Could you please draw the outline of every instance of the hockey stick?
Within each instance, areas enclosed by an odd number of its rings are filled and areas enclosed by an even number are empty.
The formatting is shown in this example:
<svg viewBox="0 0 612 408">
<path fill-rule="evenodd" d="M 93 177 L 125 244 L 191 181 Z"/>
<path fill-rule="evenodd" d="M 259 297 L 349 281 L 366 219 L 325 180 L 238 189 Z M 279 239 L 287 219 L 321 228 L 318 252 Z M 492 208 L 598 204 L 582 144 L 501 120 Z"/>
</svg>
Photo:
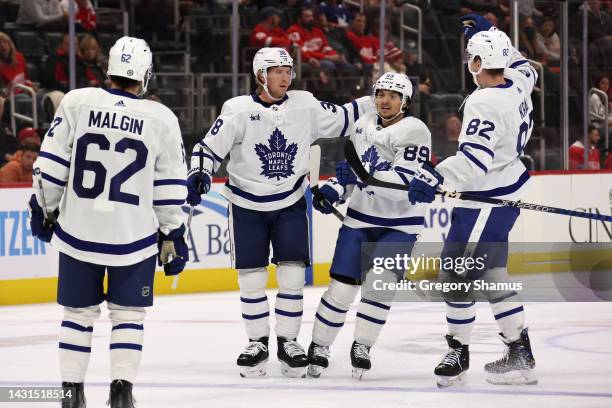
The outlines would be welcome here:
<svg viewBox="0 0 612 408">
<path fill-rule="evenodd" d="M 310 166 L 310 188 L 313 196 L 315 200 L 322 203 L 326 207 L 331 208 L 333 214 L 342 222 L 344 221 L 344 216 L 327 200 L 323 196 L 320 192 L 318 184 L 319 178 L 320 164 L 321 154 L 321 150 L 319 145 L 312 145 L 310 151 L 309 168 Z"/>
<path fill-rule="evenodd" d="M 195 206 L 190 206 L 189 215 L 188 213 L 187 227 L 186 232 L 190 232 L 191 228 L 191 224 L 194 212 Z M 199 166 L 199 170 L 200 174 L 202 173 L 203 169 L 203 149 L 204 148 L 200 147 Z M 174 278 L 171 287 L 172 290 L 176 290 L 178 283 L 179 275 L 181 274 L 178 274 L 174 276 Z"/>
<path fill-rule="evenodd" d="M 612 216 L 584 212 L 547 206 L 545 205 L 537 204 L 493 198 L 470 193 L 466 193 L 442 191 L 435 192 L 444 197 L 478 202 L 530 210 L 563 215 L 578 217 L 595 220 L 612 222 Z M 377 179 L 369 174 L 358 155 L 351 140 L 347 140 L 344 145 L 345 157 L 351 167 L 361 181 L 366 185 L 371 186 L 406 191 L 410 190 L 407 185 L 389 182 Z"/>
</svg>

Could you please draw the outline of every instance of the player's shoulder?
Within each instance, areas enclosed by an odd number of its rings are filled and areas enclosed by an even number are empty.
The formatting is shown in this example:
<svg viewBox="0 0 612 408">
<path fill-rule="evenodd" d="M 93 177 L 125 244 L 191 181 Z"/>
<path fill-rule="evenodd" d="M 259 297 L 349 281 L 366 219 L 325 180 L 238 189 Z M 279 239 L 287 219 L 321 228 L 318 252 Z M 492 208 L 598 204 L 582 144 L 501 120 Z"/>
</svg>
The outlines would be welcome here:
<svg viewBox="0 0 612 408">
<path fill-rule="evenodd" d="M 252 95 L 241 95 L 229 99 L 225 101 L 222 107 L 222 112 L 226 115 L 238 113 L 242 111 L 251 109 L 256 102 L 254 100 Z"/>
<path fill-rule="evenodd" d="M 100 100 L 100 97 L 104 95 L 106 91 L 100 88 L 86 87 L 72 90 L 65 94 L 62 99 L 61 103 L 65 106 L 76 106 L 81 105 L 85 101 L 93 101 Z"/>
<path fill-rule="evenodd" d="M 304 102 L 315 103 L 318 101 L 311 92 L 302 90 L 291 90 L 287 92 L 288 99 L 294 102 L 300 103 Z"/>
<path fill-rule="evenodd" d="M 465 112 L 473 111 L 478 112 L 495 112 L 504 111 L 510 104 L 507 103 L 507 99 L 508 93 L 506 92 L 507 88 L 489 87 L 488 88 L 476 89 L 467 99 L 465 105 Z"/>
<path fill-rule="evenodd" d="M 158 118 L 163 121 L 169 119 L 173 119 L 178 121 L 178 119 L 173 111 L 162 103 L 157 101 L 146 99 L 140 100 L 141 108 L 151 115 L 153 117 Z"/>
<path fill-rule="evenodd" d="M 377 112 L 373 111 L 369 111 L 361 115 L 355 123 L 356 125 L 360 125 L 363 126 L 369 123 L 376 122 L 378 121 L 378 116 Z"/>
<path fill-rule="evenodd" d="M 410 139 L 431 140 L 431 133 L 428 127 L 423 121 L 416 117 L 411 115 L 405 117 L 400 121 L 393 126 L 392 127 L 393 136 L 398 139 Z"/>
</svg>

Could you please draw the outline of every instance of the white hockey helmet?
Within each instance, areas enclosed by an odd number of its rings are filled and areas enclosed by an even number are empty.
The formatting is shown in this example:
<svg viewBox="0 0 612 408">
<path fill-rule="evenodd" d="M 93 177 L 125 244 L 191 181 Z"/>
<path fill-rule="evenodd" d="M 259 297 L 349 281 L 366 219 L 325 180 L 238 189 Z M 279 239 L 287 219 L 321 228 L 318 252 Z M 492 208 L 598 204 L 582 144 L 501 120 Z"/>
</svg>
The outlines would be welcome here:
<svg viewBox="0 0 612 408">
<path fill-rule="evenodd" d="M 403 112 L 404 106 L 412 100 L 413 94 L 413 86 L 409 78 L 404 74 L 391 72 L 387 72 L 380 76 L 373 86 L 373 93 L 375 97 L 378 90 L 388 90 L 397 92 L 402 95 L 402 108 L 401 112 Z"/>
<path fill-rule="evenodd" d="M 265 81 L 261 84 L 269 97 L 275 100 L 279 100 L 279 98 L 272 97 L 269 92 L 267 86 L 267 73 L 269 68 L 286 66 L 291 68 L 291 78 L 295 79 L 295 71 L 293 67 L 293 60 L 288 51 L 283 48 L 277 47 L 266 47 L 260 49 L 255 55 L 253 61 L 253 70 L 257 83 L 260 82 L 257 74 L 261 73 Z"/>
<path fill-rule="evenodd" d="M 498 69 L 505 68 L 509 60 L 512 49 L 512 45 L 510 40 L 504 32 L 499 30 L 493 30 L 489 31 L 482 31 L 473 35 L 468 42 L 465 52 L 465 62 L 472 62 L 476 56 L 480 57 L 481 63 L 481 69 Z M 471 73 L 478 75 L 480 71 Z"/>
<path fill-rule="evenodd" d="M 142 39 L 125 36 L 116 41 L 109 51 L 109 57 L 107 73 L 108 76 L 118 76 L 138 81 L 142 83 L 142 90 L 141 94 L 145 93 L 150 79 L 152 75 L 152 53 L 147 43 Z"/>
</svg>

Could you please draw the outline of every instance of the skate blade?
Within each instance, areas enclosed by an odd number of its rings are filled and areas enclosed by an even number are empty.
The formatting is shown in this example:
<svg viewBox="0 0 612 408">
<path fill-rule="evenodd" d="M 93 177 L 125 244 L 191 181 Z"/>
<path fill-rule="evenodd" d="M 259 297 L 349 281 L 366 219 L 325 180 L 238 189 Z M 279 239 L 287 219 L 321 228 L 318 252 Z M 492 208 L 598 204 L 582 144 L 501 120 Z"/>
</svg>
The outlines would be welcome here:
<svg viewBox="0 0 612 408">
<path fill-rule="evenodd" d="M 464 376 L 465 372 L 463 372 L 456 376 L 436 376 L 436 379 L 438 388 L 444 388 L 463 384 L 464 382 Z"/>
<path fill-rule="evenodd" d="M 319 378 L 321 375 L 324 369 L 324 367 L 317 365 L 311 364 L 308 366 L 307 375 L 310 377 L 315 378 Z"/>
<path fill-rule="evenodd" d="M 491 384 L 498 385 L 534 385 L 538 383 L 538 381 L 532 369 L 525 369 L 523 370 L 515 370 L 505 373 L 498 374 L 494 373 L 488 373 L 487 377 L 487 381 Z"/>
<path fill-rule="evenodd" d="M 353 367 L 352 372 L 352 376 L 354 379 L 361 380 L 362 380 L 363 375 L 369 370 L 361 368 Z"/>
<path fill-rule="evenodd" d="M 254 378 L 266 376 L 266 363 L 268 362 L 268 358 L 255 366 L 250 367 L 246 366 L 240 366 L 240 376 L 243 378 Z"/>
<path fill-rule="evenodd" d="M 281 362 L 281 372 L 283 376 L 290 378 L 306 378 L 307 366 L 299 367 L 291 367 L 286 363 L 282 361 Z"/>
</svg>

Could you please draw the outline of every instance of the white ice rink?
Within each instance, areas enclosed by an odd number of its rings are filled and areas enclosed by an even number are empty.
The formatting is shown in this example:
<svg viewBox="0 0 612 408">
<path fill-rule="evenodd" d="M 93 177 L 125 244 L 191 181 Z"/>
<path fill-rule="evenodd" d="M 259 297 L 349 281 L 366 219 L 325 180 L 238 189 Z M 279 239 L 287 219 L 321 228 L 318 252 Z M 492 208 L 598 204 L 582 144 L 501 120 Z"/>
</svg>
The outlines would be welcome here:
<svg viewBox="0 0 612 408">
<path fill-rule="evenodd" d="M 271 341 L 270 359 L 267 379 L 241 379 L 234 361 L 247 342 L 240 317 L 238 292 L 158 297 L 145 322 L 145 338 L 142 363 L 135 391 L 138 408 L 197 407 L 299 408 L 304 407 L 357 407 L 516 408 L 546 407 L 559 408 L 578 407 L 583 408 L 612 407 L 612 303 L 530 303 L 526 305 L 526 315 L 536 360 L 539 384 L 534 386 L 494 386 L 486 383 L 482 365 L 500 357 L 503 350 L 488 304 L 480 303 L 471 348 L 471 367 L 464 385 L 444 390 L 436 388 L 432 371 L 446 349 L 444 306 L 438 303 L 396 303 L 372 355 L 373 367 L 360 382 L 351 378 L 349 352 L 354 326 L 354 307 L 332 350 L 331 366 L 320 379 L 288 379 L 281 376 L 275 341 Z M 60 307 L 54 304 L 0 307 L 0 386 L 58 385 L 57 335 L 62 315 Z M 103 316 L 94 326 L 93 350 L 86 385 L 88 407 L 103 407 L 107 398 L 109 378 L 109 350 L 110 323 L 104 308 Z M 304 347 L 309 345 L 314 314 L 323 288 L 306 289 L 303 325 L 299 340 Z M 58 403 L 0 403 L 0 407 L 9 406 L 17 408 L 58 406 Z"/>
</svg>

